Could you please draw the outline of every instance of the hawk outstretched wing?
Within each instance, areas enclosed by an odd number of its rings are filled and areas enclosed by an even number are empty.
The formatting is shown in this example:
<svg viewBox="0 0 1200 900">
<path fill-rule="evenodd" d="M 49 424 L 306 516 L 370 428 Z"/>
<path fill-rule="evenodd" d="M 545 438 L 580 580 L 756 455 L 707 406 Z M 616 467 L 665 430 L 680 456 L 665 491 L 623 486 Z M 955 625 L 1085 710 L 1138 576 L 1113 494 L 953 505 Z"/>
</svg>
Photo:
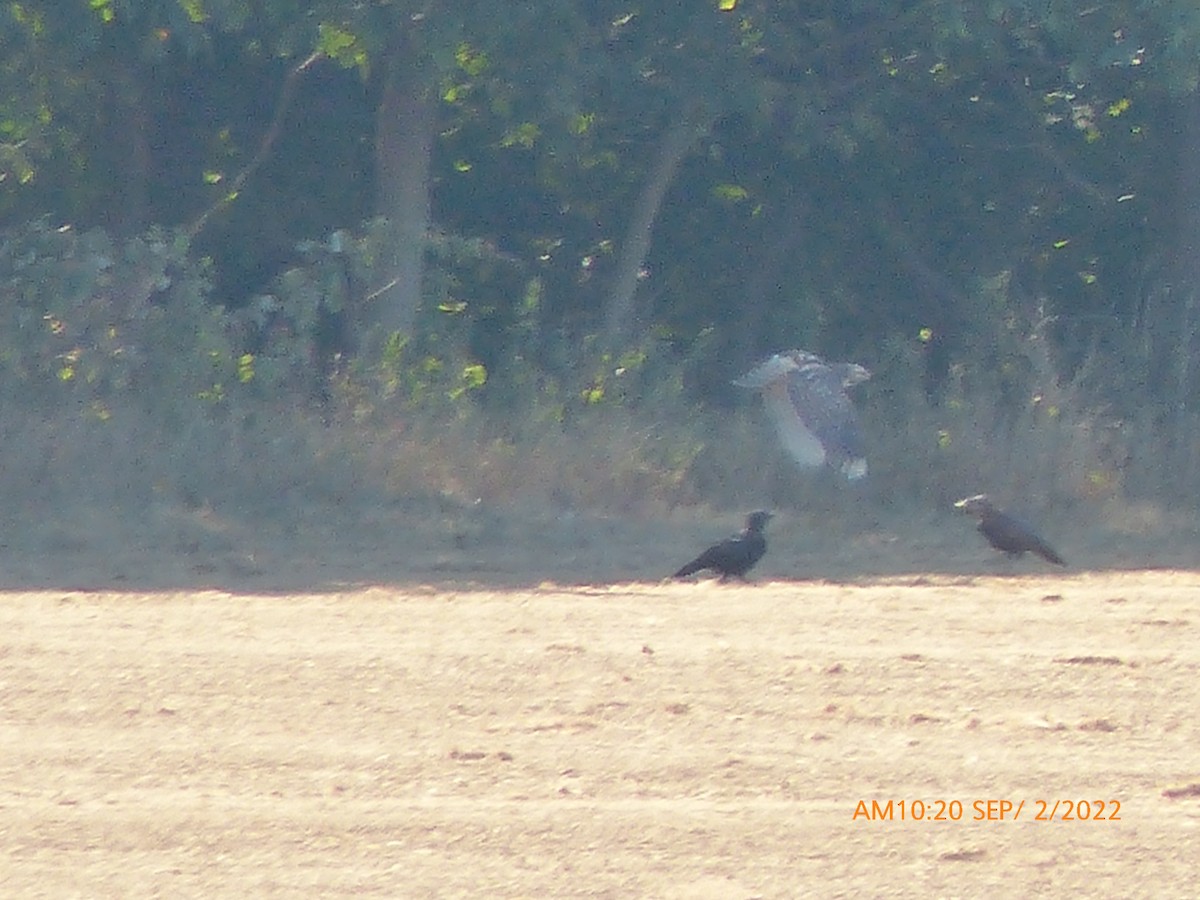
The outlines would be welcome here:
<svg viewBox="0 0 1200 900">
<path fill-rule="evenodd" d="M 774 355 L 734 382 L 737 386 L 759 390 L 785 449 L 802 467 L 815 468 L 827 463 L 849 480 L 858 480 L 867 474 L 865 445 L 857 415 L 846 389 L 869 378 L 870 374 L 863 366 L 851 363 L 828 364 L 814 354 L 801 350 L 791 350 Z"/>
</svg>

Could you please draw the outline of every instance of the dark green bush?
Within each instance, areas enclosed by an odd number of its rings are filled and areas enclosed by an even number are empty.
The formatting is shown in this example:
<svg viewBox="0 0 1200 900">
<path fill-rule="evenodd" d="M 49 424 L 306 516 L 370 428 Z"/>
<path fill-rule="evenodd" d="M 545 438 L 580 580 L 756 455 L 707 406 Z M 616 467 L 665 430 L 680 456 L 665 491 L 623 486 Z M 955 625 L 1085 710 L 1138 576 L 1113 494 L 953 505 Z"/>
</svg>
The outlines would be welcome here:
<svg viewBox="0 0 1200 900">
<path fill-rule="evenodd" d="M 190 258 L 186 239 L 158 229 L 117 244 L 98 228 L 83 233 L 39 220 L 0 237 L 0 391 L 7 402 L 44 410 L 79 411 L 102 420 L 125 402 L 175 422 L 226 403 L 238 383 L 238 360 L 220 309 L 211 303 L 206 263 Z"/>
</svg>

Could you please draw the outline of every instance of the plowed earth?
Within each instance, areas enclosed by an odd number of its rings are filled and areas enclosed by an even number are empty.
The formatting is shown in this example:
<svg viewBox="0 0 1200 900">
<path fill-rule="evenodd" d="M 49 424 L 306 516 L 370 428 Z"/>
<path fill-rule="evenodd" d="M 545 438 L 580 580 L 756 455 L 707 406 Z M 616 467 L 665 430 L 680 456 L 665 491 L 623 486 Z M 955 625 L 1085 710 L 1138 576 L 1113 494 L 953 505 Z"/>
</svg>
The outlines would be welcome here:
<svg viewBox="0 0 1200 900">
<path fill-rule="evenodd" d="M 912 575 L 833 581 L 782 580 L 769 573 L 751 585 L 628 583 L 594 586 L 435 587 L 376 586 L 289 593 L 188 588 L 178 591 L 19 589 L 0 594 L 0 894 L 6 897 L 266 896 L 485 897 L 598 896 L 622 897 L 955 896 L 1195 896 L 1200 860 L 1200 573 L 1182 570 L 1046 573 L 1028 564 L 1004 575 Z"/>
</svg>

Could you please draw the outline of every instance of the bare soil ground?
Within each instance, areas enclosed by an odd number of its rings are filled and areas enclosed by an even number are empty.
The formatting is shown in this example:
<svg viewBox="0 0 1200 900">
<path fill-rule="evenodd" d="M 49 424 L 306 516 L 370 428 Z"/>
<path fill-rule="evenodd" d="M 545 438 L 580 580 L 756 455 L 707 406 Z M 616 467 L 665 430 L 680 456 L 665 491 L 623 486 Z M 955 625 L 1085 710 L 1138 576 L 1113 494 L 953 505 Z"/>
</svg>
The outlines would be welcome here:
<svg viewBox="0 0 1200 900">
<path fill-rule="evenodd" d="M 970 529 L 849 528 L 857 537 L 840 541 L 781 521 L 758 581 L 747 586 L 655 581 L 703 542 L 738 524 L 432 521 L 406 529 L 381 517 L 258 536 L 197 512 L 187 523 L 161 516 L 107 537 L 88 522 L 33 536 L 9 528 L 0 562 L 7 589 L 0 597 L 0 894 L 6 897 L 264 896 L 541 897 L 1033 896 L 1193 896 L 1200 854 L 1199 683 L 1200 573 L 1183 568 L 1139 569 L 1132 546 L 1068 536 L 1064 551 L 1078 567 L 1055 572 L 1037 562 L 995 565 Z M 1190 551 L 1158 545 L 1157 565 Z"/>
</svg>

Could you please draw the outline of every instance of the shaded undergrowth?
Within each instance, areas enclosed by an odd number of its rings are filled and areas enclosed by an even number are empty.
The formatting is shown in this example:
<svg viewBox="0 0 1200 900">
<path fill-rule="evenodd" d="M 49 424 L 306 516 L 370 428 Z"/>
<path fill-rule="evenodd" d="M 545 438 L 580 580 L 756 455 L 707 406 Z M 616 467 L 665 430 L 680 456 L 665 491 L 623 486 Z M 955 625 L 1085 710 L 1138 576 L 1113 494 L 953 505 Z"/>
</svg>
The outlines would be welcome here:
<svg viewBox="0 0 1200 900">
<path fill-rule="evenodd" d="M 961 495 L 983 491 L 1048 516 L 1117 515 L 1150 523 L 1155 508 L 1187 507 L 1200 477 L 1199 425 L 1128 407 L 1119 414 L 1098 398 L 1100 356 L 1062 376 L 1040 331 L 1004 328 L 981 334 L 967 359 L 952 366 L 934 402 L 923 379 L 921 339 L 900 337 L 862 359 L 875 373 L 855 394 L 869 439 L 870 478 L 852 487 L 823 472 L 800 472 L 782 452 L 755 396 L 702 399 L 688 389 L 689 374 L 713 360 L 652 337 L 620 354 L 602 352 L 594 340 L 537 330 L 538 285 L 527 284 L 529 320 L 515 323 L 505 356 L 481 362 L 453 294 L 453 270 L 488 257 L 487 247 L 451 246 L 418 340 L 376 335 L 355 317 L 354 284 L 370 284 L 371 234 L 311 248 L 309 263 L 283 273 L 271 290 L 245 308 L 226 311 L 212 301 L 207 263 L 192 259 L 186 241 L 158 230 L 123 243 L 42 223 L 8 235 L 0 249 L 0 412 L 6 424 L 0 439 L 0 498 L 8 508 L 48 515 L 80 503 L 133 512 L 155 507 L 218 511 L 242 520 L 286 521 L 305 508 L 408 504 L 416 511 L 468 509 L 476 505 L 645 517 L 667 516 L 680 509 L 732 511 L 767 505 L 851 522 L 867 508 L 890 512 L 945 509 Z"/>
</svg>

